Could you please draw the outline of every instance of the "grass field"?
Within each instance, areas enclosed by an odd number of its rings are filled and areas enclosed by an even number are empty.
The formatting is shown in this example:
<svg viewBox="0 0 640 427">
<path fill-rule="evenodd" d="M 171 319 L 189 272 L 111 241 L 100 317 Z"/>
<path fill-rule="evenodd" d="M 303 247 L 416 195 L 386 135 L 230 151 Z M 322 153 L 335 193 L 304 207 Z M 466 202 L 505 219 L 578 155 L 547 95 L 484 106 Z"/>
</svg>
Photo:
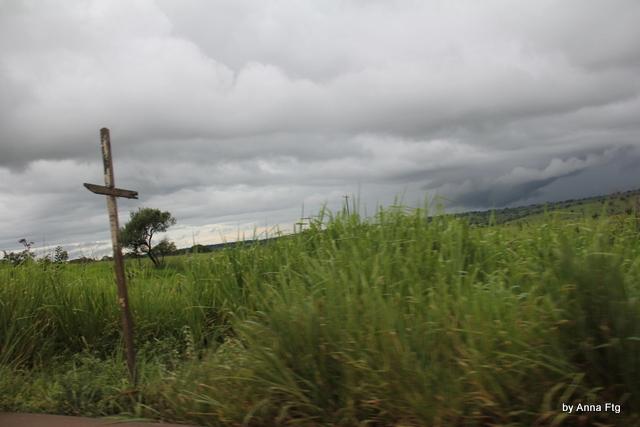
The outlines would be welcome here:
<svg viewBox="0 0 640 427">
<path fill-rule="evenodd" d="M 640 425 L 640 243 L 635 214 L 564 216 L 545 212 L 532 221 L 483 226 L 470 225 L 468 219 L 443 216 L 428 217 L 425 209 L 395 208 L 384 209 L 367 221 L 356 215 L 321 213 L 305 232 L 259 245 L 231 248 L 208 254 L 172 257 L 163 270 L 129 259 L 130 297 L 135 319 L 140 382 L 135 388 L 128 384 L 122 348 L 111 264 L 0 266 L 0 410 L 151 418 L 205 425 L 314 425 L 481 426 Z M 620 404 L 620 411 L 563 413 L 562 404 L 603 404 Z"/>
</svg>

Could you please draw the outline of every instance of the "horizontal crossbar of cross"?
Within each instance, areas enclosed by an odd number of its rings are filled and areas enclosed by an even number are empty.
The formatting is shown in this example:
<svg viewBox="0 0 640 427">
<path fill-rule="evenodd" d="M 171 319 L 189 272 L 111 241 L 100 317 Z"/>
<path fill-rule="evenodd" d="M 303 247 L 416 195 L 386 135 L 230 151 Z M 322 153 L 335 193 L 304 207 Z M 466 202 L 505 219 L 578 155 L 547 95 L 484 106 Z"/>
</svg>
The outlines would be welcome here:
<svg viewBox="0 0 640 427">
<path fill-rule="evenodd" d="M 94 193 L 98 194 L 111 196 L 118 197 L 122 197 L 132 199 L 138 199 L 138 192 L 130 190 L 115 188 L 93 184 L 85 183 L 83 185 L 89 190 Z"/>
</svg>

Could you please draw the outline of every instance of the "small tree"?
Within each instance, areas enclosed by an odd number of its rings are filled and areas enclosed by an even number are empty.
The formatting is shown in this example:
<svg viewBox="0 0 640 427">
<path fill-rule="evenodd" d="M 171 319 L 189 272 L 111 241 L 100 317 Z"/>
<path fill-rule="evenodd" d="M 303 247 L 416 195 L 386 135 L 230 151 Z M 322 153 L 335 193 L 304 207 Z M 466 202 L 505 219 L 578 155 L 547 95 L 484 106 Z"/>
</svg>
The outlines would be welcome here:
<svg viewBox="0 0 640 427">
<path fill-rule="evenodd" d="M 25 238 L 23 238 L 18 241 L 18 242 L 24 246 L 24 251 L 29 252 L 29 254 L 31 250 L 31 246 L 35 243 L 33 241 L 29 241 Z"/>
<path fill-rule="evenodd" d="M 53 262 L 52 259 L 51 254 L 46 254 L 36 261 L 39 263 L 46 266 L 47 265 L 51 264 Z"/>
<path fill-rule="evenodd" d="M 168 212 L 163 212 L 158 209 L 148 208 L 140 208 L 136 212 L 132 212 L 130 216 L 130 220 L 121 230 L 121 239 L 123 246 L 129 249 L 134 253 L 138 255 L 142 255 L 147 254 L 156 267 L 161 266 L 164 254 L 160 251 L 165 251 L 170 249 L 169 242 L 165 239 L 166 243 L 160 243 L 158 248 L 154 247 L 152 241 L 155 234 L 159 232 L 165 232 L 172 225 L 176 224 L 176 219 Z"/>
<path fill-rule="evenodd" d="M 14 266 L 16 266 L 22 264 L 25 260 L 25 259 L 22 254 L 22 252 L 8 252 L 3 250 L 3 262 L 9 263 Z"/>
<path fill-rule="evenodd" d="M 205 246 L 201 244 L 194 244 L 190 249 L 190 253 L 204 253 L 209 252 L 209 249 Z"/>
<path fill-rule="evenodd" d="M 163 238 L 154 248 L 155 254 L 160 257 L 160 263 L 164 263 L 164 258 L 166 255 L 170 255 L 176 252 L 177 250 L 176 244 L 172 242 L 165 238 Z"/>
<path fill-rule="evenodd" d="M 59 264 L 67 262 L 69 257 L 68 252 L 64 250 L 62 246 L 58 246 L 55 248 L 53 260 L 54 262 Z"/>
<path fill-rule="evenodd" d="M 23 245 L 24 249 L 19 252 L 9 252 L 3 251 L 4 258 L 2 259 L 8 262 L 15 266 L 25 263 L 34 259 L 34 255 L 31 251 L 31 246 L 35 243 L 24 238 L 22 238 L 17 242 Z"/>
</svg>

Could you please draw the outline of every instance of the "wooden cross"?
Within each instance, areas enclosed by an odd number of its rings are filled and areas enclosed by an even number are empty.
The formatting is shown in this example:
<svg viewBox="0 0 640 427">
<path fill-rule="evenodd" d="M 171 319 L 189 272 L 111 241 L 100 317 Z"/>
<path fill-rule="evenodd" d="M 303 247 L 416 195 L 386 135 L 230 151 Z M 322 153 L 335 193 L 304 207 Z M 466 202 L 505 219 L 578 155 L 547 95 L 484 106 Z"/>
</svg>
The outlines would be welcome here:
<svg viewBox="0 0 640 427">
<path fill-rule="evenodd" d="M 104 168 L 104 176 L 105 186 L 84 183 L 85 187 L 95 194 L 107 195 L 107 207 L 110 223 L 114 263 L 118 294 L 118 300 L 121 310 L 122 324 L 126 353 L 126 359 L 130 377 L 132 382 L 136 384 L 135 357 L 135 352 L 133 338 L 133 321 L 129 306 L 123 258 L 119 240 L 119 227 L 116 198 L 121 197 L 137 199 L 138 193 L 134 191 L 115 188 L 111 151 L 109 129 L 103 127 L 100 131 L 102 153 Z"/>
</svg>

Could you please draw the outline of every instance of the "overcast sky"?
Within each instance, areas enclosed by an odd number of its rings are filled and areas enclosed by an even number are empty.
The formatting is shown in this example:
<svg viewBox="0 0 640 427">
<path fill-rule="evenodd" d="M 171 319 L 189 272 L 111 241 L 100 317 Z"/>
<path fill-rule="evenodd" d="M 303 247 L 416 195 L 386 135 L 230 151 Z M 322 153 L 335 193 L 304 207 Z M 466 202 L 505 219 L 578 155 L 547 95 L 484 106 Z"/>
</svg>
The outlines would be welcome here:
<svg viewBox="0 0 640 427">
<path fill-rule="evenodd" d="M 239 232 L 276 226 L 286 229 L 302 214 L 315 214 L 323 203 L 338 209 L 343 195 L 359 193 L 369 212 L 403 194 L 408 204 L 440 195 L 451 209 L 487 208 L 580 197 L 640 187 L 640 2 L 636 0 L 490 1 L 264 0 L 24 1 L 0 0 L 0 249 L 16 249 L 22 236 L 34 241 L 38 247 L 61 244 L 75 255 L 101 255 L 109 251 L 105 199 L 82 188 L 82 182 L 102 183 L 98 129 L 110 127 L 117 185 L 140 192 L 140 200 L 119 200 L 121 222 L 128 220 L 128 212 L 143 205 L 171 211 L 179 222 L 170 234 L 180 247 L 235 239 Z"/>
</svg>

